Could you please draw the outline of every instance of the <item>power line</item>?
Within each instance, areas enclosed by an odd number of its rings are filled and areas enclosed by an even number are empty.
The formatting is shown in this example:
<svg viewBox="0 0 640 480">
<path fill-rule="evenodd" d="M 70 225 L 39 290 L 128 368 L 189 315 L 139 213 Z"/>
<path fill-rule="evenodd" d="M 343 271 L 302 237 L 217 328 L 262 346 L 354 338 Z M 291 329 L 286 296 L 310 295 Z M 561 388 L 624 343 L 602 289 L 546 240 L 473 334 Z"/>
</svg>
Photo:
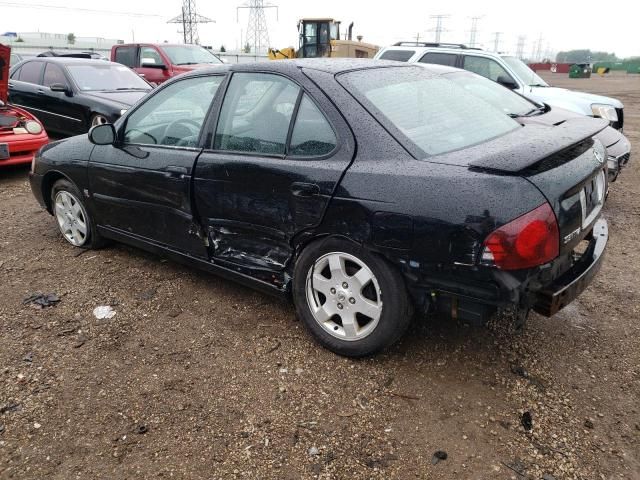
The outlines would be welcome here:
<svg viewBox="0 0 640 480">
<path fill-rule="evenodd" d="M 516 50 L 516 57 L 522 60 L 524 57 L 524 47 L 526 40 L 526 36 L 522 35 L 521 34 L 518 38 Z"/>
<path fill-rule="evenodd" d="M 163 16 L 156 14 L 149 14 L 134 12 L 118 12 L 110 10 L 103 10 L 75 7 L 29 3 L 24 3 L 0 1 L 0 5 L 18 8 L 38 8 L 56 10 L 72 11 L 96 14 L 120 15 L 138 17 L 155 17 L 160 18 Z"/>
</svg>

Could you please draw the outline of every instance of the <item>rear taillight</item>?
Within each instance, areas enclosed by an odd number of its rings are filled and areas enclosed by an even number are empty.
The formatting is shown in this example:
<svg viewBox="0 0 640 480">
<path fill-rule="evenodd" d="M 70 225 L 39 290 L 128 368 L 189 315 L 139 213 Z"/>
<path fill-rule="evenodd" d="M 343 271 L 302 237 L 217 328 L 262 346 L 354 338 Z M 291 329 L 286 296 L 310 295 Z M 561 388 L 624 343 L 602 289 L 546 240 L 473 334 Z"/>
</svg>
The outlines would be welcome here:
<svg viewBox="0 0 640 480">
<path fill-rule="evenodd" d="M 486 265 L 493 265 L 504 270 L 512 270 L 528 268 L 544 264 L 549 262 L 559 255 L 559 232 L 556 217 L 550 205 L 546 203 L 504 225 L 490 234 L 484 242 L 484 248 L 482 256 L 482 263 Z"/>
</svg>

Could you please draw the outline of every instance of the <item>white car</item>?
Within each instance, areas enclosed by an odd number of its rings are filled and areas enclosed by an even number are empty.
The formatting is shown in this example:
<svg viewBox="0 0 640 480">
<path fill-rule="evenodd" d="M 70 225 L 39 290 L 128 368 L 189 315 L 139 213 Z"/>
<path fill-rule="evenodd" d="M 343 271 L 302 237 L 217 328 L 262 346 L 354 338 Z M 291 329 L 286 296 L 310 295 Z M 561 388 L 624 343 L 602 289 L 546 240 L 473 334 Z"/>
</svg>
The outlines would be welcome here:
<svg viewBox="0 0 640 480">
<path fill-rule="evenodd" d="M 399 42 L 391 46 L 382 48 L 375 55 L 374 59 L 391 60 L 413 63 L 421 63 L 438 64 L 465 69 L 486 77 L 534 101 L 585 115 L 607 119 L 612 127 L 622 130 L 624 121 L 623 105 L 618 99 L 551 86 L 519 59 L 515 56 L 499 54 L 457 44 L 413 42 Z"/>
</svg>

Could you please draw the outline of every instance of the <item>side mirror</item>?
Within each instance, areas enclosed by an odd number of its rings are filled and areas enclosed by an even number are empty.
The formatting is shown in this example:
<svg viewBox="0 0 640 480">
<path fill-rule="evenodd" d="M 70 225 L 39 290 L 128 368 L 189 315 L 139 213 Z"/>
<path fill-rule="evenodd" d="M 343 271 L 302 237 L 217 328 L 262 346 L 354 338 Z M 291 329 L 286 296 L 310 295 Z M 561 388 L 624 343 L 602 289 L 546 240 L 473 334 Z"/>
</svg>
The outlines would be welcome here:
<svg viewBox="0 0 640 480">
<path fill-rule="evenodd" d="M 141 66 L 143 68 L 152 68 L 166 70 L 167 68 L 167 66 L 163 64 L 149 63 L 142 63 Z"/>
<path fill-rule="evenodd" d="M 519 87 L 517 83 L 510 76 L 506 75 L 499 75 L 496 82 L 503 86 L 512 90 L 514 90 L 518 88 Z"/>
<path fill-rule="evenodd" d="M 88 133 L 88 137 L 91 142 L 96 145 L 113 145 L 116 140 L 116 132 L 114 126 L 111 124 L 101 124 L 103 125 L 98 125 L 91 128 Z"/>
<path fill-rule="evenodd" d="M 70 88 L 67 85 L 63 84 L 58 83 L 50 85 L 50 90 L 53 92 L 62 92 L 69 96 L 70 96 L 72 92 Z"/>
</svg>

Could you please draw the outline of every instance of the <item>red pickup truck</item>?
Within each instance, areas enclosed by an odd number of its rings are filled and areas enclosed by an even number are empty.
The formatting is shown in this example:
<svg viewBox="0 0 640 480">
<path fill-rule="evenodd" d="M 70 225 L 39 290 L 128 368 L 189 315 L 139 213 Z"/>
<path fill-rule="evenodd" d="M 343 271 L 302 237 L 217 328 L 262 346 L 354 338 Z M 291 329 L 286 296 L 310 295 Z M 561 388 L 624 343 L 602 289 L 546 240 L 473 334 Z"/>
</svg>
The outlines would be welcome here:
<svg viewBox="0 0 640 480">
<path fill-rule="evenodd" d="M 222 60 L 210 51 L 198 45 L 180 44 L 168 44 L 136 43 L 113 45 L 111 52 L 111 61 L 120 63 L 132 69 L 145 78 L 148 82 L 158 85 L 171 78 L 182 73 L 206 66 L 223 64 Z"/>
</svg>

